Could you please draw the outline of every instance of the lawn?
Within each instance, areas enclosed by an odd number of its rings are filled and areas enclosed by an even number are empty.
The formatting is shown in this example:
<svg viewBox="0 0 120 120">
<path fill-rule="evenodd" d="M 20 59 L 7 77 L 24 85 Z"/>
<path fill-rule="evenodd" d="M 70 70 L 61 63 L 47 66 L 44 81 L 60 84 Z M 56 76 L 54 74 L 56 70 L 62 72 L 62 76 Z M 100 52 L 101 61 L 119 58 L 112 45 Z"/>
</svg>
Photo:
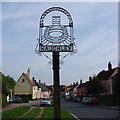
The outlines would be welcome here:
<svg viewBox="0 0 120 120">
<path fill-rule="evenodd" d="M 30 110 L 30 107 L 26 106 L 22 106 L 11 110 L 6 111 L 2 113 L 2 118 L 3 120 L 7 118 L 9 118 L 13 119 L 21 117 L 23 115 L 25 115 L 23 114 Z"/>
<path fill-rule="evenodd" d="M 100 96 L 102 97 L 98 97 L 98 103 L 103 105 L 114 106 L 119 106 L 120 104 L 120 96 Z"/>
<path fill-rule="evenodd" d="M 23 116 L 22 119 L 25 118 L 23 119 L 27 119 L 31 120 L 36 117 L 39 112 L 40 114 L 41 109 L 39 108 L 33 108 L 30 112 Z"/>
<path fill-rule="evenodd" d="M 45 109 L 45 110 L 42 116 L 42 119 L 54 119 L 54 107 L 52 106 L 47 106 Z M 70 113 L 62 108 L 61 109 L 61 119 L 67 119 L 72 120 L 76 120 Z"/>
</svg>

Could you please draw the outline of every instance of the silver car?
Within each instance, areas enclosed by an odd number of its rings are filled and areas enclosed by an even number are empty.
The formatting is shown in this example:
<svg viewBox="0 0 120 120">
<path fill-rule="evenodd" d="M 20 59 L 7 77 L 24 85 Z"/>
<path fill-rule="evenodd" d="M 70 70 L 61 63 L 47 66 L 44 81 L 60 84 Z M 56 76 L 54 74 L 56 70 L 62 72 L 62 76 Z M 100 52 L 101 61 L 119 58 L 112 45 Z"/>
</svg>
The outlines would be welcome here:
<svg viewBox="0 0 120 120">
<path fill-rule="evenodd" d="M 46 105 L 50 106 L 51 104 L 51 100 L 48 98 L 42 98 L 40 102 L 41 106 Z"/>
</svg>

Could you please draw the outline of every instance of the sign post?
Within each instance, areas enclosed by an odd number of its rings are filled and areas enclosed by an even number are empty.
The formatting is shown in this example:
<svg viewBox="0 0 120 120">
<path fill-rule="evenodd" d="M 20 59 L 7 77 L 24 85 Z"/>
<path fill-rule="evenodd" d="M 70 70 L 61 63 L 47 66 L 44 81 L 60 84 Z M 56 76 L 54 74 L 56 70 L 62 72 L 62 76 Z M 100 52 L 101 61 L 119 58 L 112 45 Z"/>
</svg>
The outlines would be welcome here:
<svg viewBox="0 0 120 120">
<path fill-rule="evenodd" d="M 60 94 L 59 79 L 59 68 L 60 70 L 59 65 L 59 52 L 53 52 L 53 69 L 54 83 L 54 118 L 58 120 L 61 118 L 60 103 Z"/>
<path fill-rule="evenodd" d="M 36 47 L 35 52 L 38 54 L 45 52 L 52 52 L 53 54 L 53 59 L 51 60 L 53 65 L 53 70 L 54 88 L 54 119 L 56 120 L 60 120 L 61 118 L 60 101 L 60 87 L 59 74 L 60 64 L 59 53 L 62 52 L 74 52 L 75 42 L 74 44 L 73 33 L 73 23 L 72 18 L 68 11 L 60 7 L 54 7 L 47 9 L 42 15 L 40 19 L 39 35 L 38 42 L 38 43 Z M 52 17 L 52 21 L 50 25 L 46 25 L 44 24 L 44 20 L 47 15 L 48 14 L 52 12 L 57 12 L 57 14 L 53 16 Z M 58 13 L 62 13 L 67 16 L 68 23 L 64 25 L 65 24 L 61 24 L 61 17 Z M 45 55 L 48 59 L 48 56 L 44 54 L 42 55 Z"/>
</svg>

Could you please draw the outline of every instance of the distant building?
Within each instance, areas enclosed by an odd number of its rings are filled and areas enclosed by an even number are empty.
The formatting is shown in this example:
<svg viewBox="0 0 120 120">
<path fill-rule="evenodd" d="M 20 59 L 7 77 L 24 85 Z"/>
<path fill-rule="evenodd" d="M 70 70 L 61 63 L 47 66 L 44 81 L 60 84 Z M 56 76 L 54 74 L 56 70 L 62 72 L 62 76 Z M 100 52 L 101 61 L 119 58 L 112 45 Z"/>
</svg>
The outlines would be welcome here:
<svg viewBox="0 0 120 120">
<path fill-rule="evenodd" d="M 27 72 L 27 74 L 23 73 L 22 74 L 18 80 L 15 86 L 14 91 L 14 95 L 18 96 L 16 95 L 21 96 L 28 96 L 32 98 L 32 99 L 36 99 L 40 97 L 39 96 L 41 90 L 40 87 L 39 89 L 34 80 L 32 82 L 31 77 L 30 67 Z"/>
<path fill-rule="evenodd" d="M 78 86 L 78 82 L 75 82 L 69 86 L 68 87 L 69 91 L 69 95 L 74 96 L 76 96 L 76 87 Z"/>
<path fill-rule="evenodd" d="M 40 98 L 49 98 L 51 93 L 51 92 L 45 84 L 44 82 L 44 84 L 40 82 L 42 81 L 40 79 L 38 83 L 37 81 L 36 83 L 39 89 L 40 87 L 41 91 Z"/>
<path fill-rule="evenodd" d="M 113 90 L 112 77 L 117 74 L 119 68 L 118 67 L 112 68 L 112 65 L 109 61 L 108 66 L 108 70 L 104 71 L 106 70 L 102 70 L 102 71 L 98 73 L 96 77 L 98 77 L 99 80 L 101 80 L 104 86 L 105 90 L 104 94 L 100 93 L 103 95 L 111 95 L 115 94 Z M 79 86 L 77 88 L 77 96 L 87 96 L 87 90 L 85 86 L 87 85 L 85 84 L 89 84 L 89 83 L 92 79 L 93 78 L 89 77 L 89 81 L 88 81 L 84 83 L 83 84 L 81 79 Z"/>
<path fill-rule="evenodd" d="M 101 80 L 105 88 L 105 93 L 103 94 L 108 95 L 113 95 L 113 88 L 112 81 L 112 77 L 117 74 L 118 70 L 118 67 L 112 68 L 112 65 L 109 61 L 108 66 L 108 70 L 104 71 L 106 70 L 102 70 L 102 71 L 98 73 L 97 77 Z"/>
<path fill-rule="evenodd" d="M 83 84 L 81 79 L 80 82 L 80 83 L 76 89 L 76 92 L 77 96 L 82 97 L 83 96 L 87 96 L 87 91 L 85 85 L 86 87 L 86 83 L 87 84 L 91 81 L 91 77 L 89 77 L 89 81 L 88 81 L 84 83 Z"/>
</svg>

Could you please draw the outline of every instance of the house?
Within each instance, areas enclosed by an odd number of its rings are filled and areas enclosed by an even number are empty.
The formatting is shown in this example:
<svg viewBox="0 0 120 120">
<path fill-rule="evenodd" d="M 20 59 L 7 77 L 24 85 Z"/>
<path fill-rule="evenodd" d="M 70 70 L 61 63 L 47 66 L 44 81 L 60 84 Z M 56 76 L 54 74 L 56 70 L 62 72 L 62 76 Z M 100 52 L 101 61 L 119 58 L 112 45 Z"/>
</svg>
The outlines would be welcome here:
<svg viewBox="0 0 120 120">
<path fill-rule="evenodd" d="M 51 93 L 51 92 L 45 84 L 44 82 L 44 84 L 40 82 L 42 81 L 40 79 L 38 83 L 37 81 L 36 84 L 38 87 L 39 89 L 40 87 L 41 91 L 40 98 L 49 98 Z"/>
<path fill-rule="evenodd" d="M 40 98 L 41 89 L 39 88 L 38 87 L 35 82 L 33 78 L 33 82 L 31 79 L 31 74 L 30 67 L 27 71 L 27 74 L 23 73 L 22 74 L 18 80 L 15 86 L 14 91 L 14 95 L 17 96 L 17 95 L 20 96 L 28 96 L 32 99 L 36 99 Z"/>
<path fill-rule="evenodd" d="M 78 82 L 74 82 L 73 85 L 68 86 L 69 89 L 70 87 L 69 91 L 69 95 L 74 96 L 76 96 L 76 89 L 74 89 L 78 86 Z"/>
<path fill-rule="evenodd" d="M 78 97 L 87 96 L 87 90 L 85 86 L 87 85 L 85 84 L 88 84 L 91 80 L 91 75 L 89 78 L 89 81 L 87 81 L 84 83 L 83 84 L 81 79 L 80 82 L 80 83 L 76 89 L 76 93 Z"/>
<path fill-rule="evenodd" d="M 108 95 L 113 95 L 114 94 L 113 91 L 112 81 L 112 77 L 117 74 L 118 70 L 118 67 L 112 68 L 112 65 L 109 61 L 108 66 L 108 70 L 104 71 L 106 70 L 102 70 L 102 71 L 98 73 L 97 77 L 101 80 L 105 88 L 105 93 L 103 94 Z"/>
</svg>

